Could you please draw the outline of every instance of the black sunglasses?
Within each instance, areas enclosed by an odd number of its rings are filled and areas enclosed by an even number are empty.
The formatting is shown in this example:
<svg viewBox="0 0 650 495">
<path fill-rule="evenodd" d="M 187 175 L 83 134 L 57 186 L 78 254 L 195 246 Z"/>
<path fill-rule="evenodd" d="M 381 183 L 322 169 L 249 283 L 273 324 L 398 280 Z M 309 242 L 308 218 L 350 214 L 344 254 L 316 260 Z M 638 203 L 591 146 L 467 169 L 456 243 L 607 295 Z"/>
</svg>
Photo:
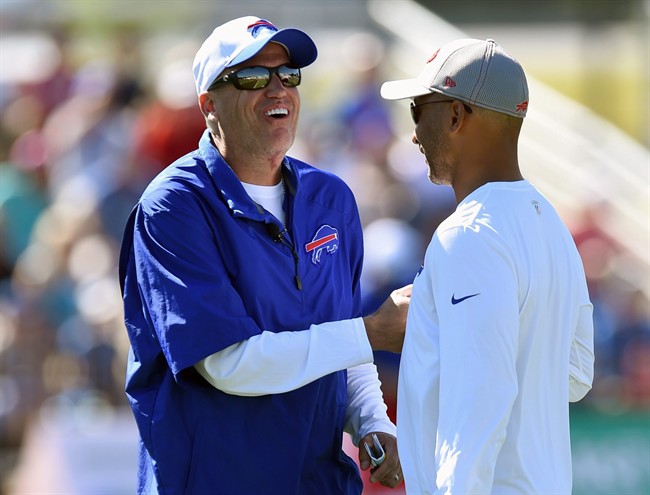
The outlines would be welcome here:
<svg viewBox="0 0 650 495">
<path fill-rule="evenodd" d="M 213 82 L 208 89 L 209 92 L 224 84 L 233 84 L 238 90 L 257 90 L 262 89 L 268 86 L 274 73 L 277 74 L 284 87 L 295 87 L 299 85 L 301 81 L 301 72 L 299 68 L 286 65 L 283 65 L 273 68 L 258 66 L 247 67 L 227 73 Z"/>
<path fill-rule="evenodd" d="M 458 101 L 453 99 L 448 99 L 444 100 L 438 100 L 425 102 L 417 105 L 412 101 L 410 104 L 410 113 L 414 124 L 417 125 L 419 120 L 419 113 L 417 110 L 418 107 L 429 104 L 440 103 L 444 103 Z M 472 110 L 467 104 L 463 103 L 463 105 L 466 111 L 471 114 Z"/>
</svg>

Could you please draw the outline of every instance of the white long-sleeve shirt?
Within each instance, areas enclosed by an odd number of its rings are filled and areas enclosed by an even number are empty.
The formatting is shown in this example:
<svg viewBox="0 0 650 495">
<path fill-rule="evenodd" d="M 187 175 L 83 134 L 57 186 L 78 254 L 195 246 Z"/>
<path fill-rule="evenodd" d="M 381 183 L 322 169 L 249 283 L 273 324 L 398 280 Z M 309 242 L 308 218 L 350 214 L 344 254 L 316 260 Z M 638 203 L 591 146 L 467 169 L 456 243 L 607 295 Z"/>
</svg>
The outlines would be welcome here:
<svg viewBox="0 0 650 495">
<path fill-rule="evenodd" d="M 438 228 L 428 248 L 423 269 L 414 282 L 398 382 L 398 444 L 408 494 L 570 494 L 572 485 L 568 403 L 582 398 L 591 387 L 594 363 L 592 310 L 581 261 L 570 234 L 549 202 L 526 181 L 486 184 L 470 194 Z"/>
<path fill-rule="evenodd" d="M 362 318 L 312 325 L 308 330 L 289 332 L 265 332 L 228 347 L 197 363 L 195 367 L 206 380 L 221 391 L 234 395 L 253 396 L 282 393 L 297 389 L 327 374 L 347 368 L 348 402 L 345 431 L 351 434 L 355 446 L 367 433 L 380 431 L 396 436 L 396 428 L 387 415 L 376 367 L 373 363 L 372 349 L 368 340 Z"/>
<path fill-rule="evenodd" d="M 380 431 L 396 436 L 396 428 L 387 415 L 376 367 L 373 363 L 372 349 L 368 341 L 362 318 L 312 325 L 308 331 L 282 332 L 266 332 L 226 348 L 197 363 L 195 367 L 204 378 L 215 387 L 231 395 L 252 396 L 282 393 L 297 389 L 327 374 L 347 368 L 347 404 L 345 431 L 350 434 L 355 445 L 368 433 Z M 281 182 L 273 186 L 264 186 L 242 183 L 252 199 L 283 221 L 282 203 L 284 194 Z"/>
</svg>

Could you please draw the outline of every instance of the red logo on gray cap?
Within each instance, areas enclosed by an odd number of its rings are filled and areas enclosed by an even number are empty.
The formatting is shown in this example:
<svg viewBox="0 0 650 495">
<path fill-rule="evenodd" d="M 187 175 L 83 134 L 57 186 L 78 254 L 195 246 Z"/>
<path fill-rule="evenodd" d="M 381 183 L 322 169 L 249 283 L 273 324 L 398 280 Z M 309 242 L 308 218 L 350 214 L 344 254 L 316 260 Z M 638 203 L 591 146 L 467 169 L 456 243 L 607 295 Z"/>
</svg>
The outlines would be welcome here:
<svg viewBox="0 0 650 495">
<path fill-rule="evenodd" d="M 444 86 L 447 87 L 456 87 L 456 84 L 448 75 L 445 80 Z"/>
</svg>

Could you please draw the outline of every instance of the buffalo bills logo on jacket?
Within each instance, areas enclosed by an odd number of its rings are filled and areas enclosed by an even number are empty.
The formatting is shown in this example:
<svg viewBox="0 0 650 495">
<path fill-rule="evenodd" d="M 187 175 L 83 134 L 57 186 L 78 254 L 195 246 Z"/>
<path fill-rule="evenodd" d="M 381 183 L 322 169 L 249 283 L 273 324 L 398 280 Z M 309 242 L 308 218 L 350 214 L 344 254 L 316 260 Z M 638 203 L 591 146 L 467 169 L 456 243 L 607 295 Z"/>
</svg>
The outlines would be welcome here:
<svg viewBox="0 0 650 495">
<path fill-rule="evenodd" d="M 323 250 L 332 255 L 339 248 L 339 237 L 338 230 L 328 225 L 322 225 L 317 231 L 313 238 L 313 240 L 305 245 L 305 250 L 312 253 L 311 260 L 316 266 L 319 262 L 320 263 Z"/>
</svg>

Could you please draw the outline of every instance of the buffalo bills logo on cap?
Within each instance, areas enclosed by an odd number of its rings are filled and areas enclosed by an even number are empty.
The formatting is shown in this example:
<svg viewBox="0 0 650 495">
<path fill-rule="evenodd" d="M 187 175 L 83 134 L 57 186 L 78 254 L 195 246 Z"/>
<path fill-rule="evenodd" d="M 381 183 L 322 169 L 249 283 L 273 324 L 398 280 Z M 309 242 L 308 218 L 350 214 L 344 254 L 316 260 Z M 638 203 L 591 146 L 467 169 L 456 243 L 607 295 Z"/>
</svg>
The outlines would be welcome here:
<svg viewBox="0 0 650 495">
<path fill-rule="evenodd" d="M 332 255 L 339 248 L 339 237 L 338 230 L 328 225 L 322 225 L 317 231 L 313 238 L 313 240 L 305 245 L 306 252 L 312 253 L 311 260 L 316 265 L 320 263 L 323 250 Z"/>
<path fill-rule="evenodd" d="M 257 37 L 260 33 L 261 30 L 269 30 L 273 32 L 277 32 L 279 30 L 272 23 L 264 19 L 260 19 L 260 20 L 248 26 L 248 31 L 250 31 L 252 37 Z"/>
</svg>

